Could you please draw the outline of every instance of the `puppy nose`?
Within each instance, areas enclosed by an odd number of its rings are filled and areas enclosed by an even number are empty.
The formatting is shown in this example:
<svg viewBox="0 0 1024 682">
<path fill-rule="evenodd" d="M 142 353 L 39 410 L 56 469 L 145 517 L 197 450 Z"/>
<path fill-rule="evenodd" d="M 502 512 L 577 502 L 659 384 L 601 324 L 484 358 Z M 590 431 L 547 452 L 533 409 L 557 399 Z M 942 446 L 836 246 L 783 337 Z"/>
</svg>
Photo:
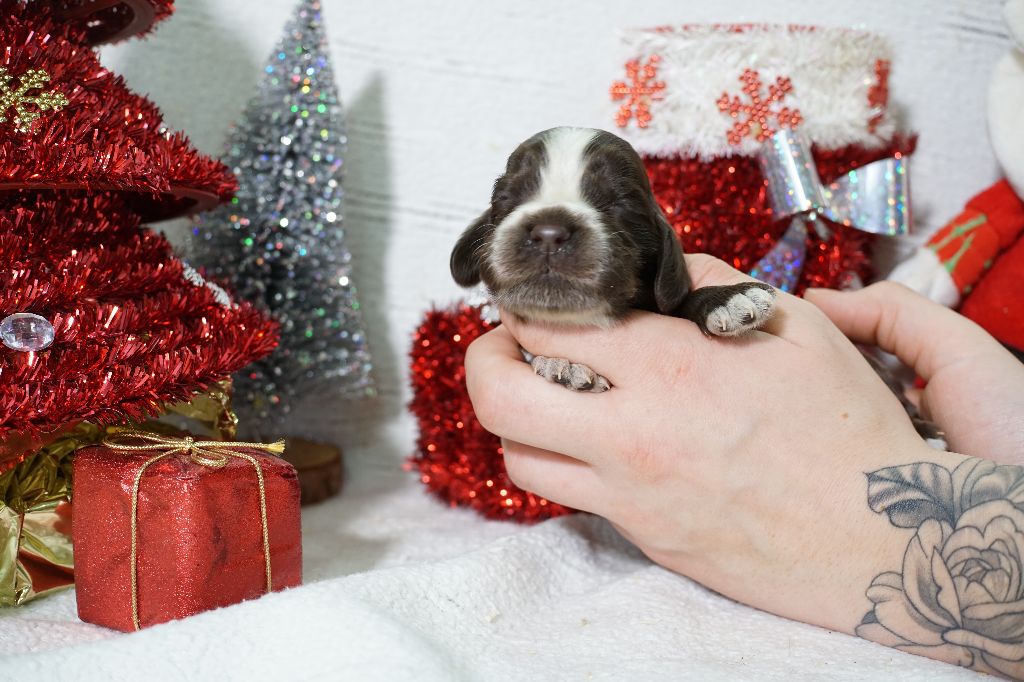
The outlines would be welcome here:
<svg viewBox="0 0 1024 682">
<path fill-rule="evenodd" d="M 570 232 L 566 227 L 556 224 L 538 224 L 531 229 L 530 234 L 530 240 L 536 245 L 548 253 L 552 253 L 561 247 L 570 237 Z"/>
</svg>

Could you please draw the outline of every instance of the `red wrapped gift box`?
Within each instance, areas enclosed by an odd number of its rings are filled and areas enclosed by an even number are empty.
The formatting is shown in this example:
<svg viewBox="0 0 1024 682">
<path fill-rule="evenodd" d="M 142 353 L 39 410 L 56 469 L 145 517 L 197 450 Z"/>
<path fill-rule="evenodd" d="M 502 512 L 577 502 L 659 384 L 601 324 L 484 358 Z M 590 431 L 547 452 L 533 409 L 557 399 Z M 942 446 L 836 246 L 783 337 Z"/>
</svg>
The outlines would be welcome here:
<svg viewBox="0 0 1024 682">
<path fill-rule="evenodd" d="M 125 434 L 77 453 L 73 473 L 75 501 L 73 523 L 78 614 L 82 620 L 123 631 L 130 631 L 246 600 L 301 583 L 300 491 L 295 469 L 283 459 L 266 453 L 255 444 L 195 443 L 190 439 Z M 133 534 L 135 540 L 133 577 Z"/>
</svg>

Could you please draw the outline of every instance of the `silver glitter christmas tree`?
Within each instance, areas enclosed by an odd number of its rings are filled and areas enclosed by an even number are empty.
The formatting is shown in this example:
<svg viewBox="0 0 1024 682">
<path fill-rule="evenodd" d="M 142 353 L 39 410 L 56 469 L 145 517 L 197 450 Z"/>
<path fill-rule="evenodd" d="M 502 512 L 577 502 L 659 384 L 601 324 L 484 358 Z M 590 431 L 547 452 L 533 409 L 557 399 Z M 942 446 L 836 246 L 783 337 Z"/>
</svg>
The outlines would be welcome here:
<svg viewBox="0 0 1024 682">
<path fill-rule="evenodd" d="M 296 404 L 311 397 L 360 396 L 372 393 L 371 362 L 342 223 L 342 172 L 346 138 L 334 76 L 328 57 L 319 0 L 301 0 L 265 67 L 256 93 L 229 135 L 224 162 L 238 175 L 239 191 L 231 203 L 197 218 L 190 243 L 190 260 L 211 278 L 227 282 L 243 299 L 263 303 L 281 325 L 281 344 L 273 354 L 236 376 L 235 404 L 244 423 L 264 436 L 288 434 L 288 416 Z"/>
</svg>

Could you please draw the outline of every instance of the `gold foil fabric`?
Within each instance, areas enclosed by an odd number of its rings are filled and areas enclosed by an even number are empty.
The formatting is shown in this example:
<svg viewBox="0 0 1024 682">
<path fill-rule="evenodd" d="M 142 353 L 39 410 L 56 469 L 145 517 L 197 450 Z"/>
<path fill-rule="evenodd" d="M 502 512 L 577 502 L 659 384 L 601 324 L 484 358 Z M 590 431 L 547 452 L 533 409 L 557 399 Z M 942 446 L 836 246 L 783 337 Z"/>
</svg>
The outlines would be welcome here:
<svg viewBox="0 0 1024 682">
<path fill-rule="evenodd" d="M 0 607 L 20 605 L 39 596 L 70 586 L 73 582 L 73 554 L 71 532 L 71 478 L 72 456 L 78 448 L 98 443 L 103 437 L 103 430 L 93 424 L 81 423 L 0 476 Z"/>
</svg>

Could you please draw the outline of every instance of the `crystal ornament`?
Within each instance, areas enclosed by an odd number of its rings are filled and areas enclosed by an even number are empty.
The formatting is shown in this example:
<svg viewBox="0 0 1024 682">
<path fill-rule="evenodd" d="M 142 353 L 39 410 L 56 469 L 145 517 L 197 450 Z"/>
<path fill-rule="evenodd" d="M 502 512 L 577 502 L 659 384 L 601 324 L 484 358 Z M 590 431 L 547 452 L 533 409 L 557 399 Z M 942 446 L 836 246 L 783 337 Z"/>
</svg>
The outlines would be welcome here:
<svg viewBox="0 0 1024 682">
<path fill-rule="evenodd" d="M 50 346 L 54 340 L 54 329 L 51 323 L 42 316 L 30 313 L 15 313 L 0 320 L 0 338 L 5 346 L 16 351 L 29 352 L 42 350 Z"/>
</svg>

